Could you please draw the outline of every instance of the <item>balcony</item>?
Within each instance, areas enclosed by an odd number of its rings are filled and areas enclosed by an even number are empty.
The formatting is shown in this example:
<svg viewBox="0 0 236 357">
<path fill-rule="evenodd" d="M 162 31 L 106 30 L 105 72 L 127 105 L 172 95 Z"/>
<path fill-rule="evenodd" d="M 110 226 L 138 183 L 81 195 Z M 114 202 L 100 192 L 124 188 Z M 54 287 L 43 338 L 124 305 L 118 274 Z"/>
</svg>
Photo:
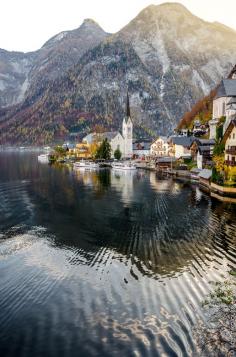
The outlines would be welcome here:
<svg viewBox="0 0 236 357">
<path fill-rule="evenodd" d="M 235 161 L 226 160 L 225 163 L 227 166 L 231 166 L 232 167 L 236 166 L 236 161 L 234 160 Z"/>
<path fill-rule="evenodd" d="M 225 150 L 226 154 L 235 155 L 236 155 L 236 146 L 232 146 L 230 147 L 229 147 Z"/>
</svg>

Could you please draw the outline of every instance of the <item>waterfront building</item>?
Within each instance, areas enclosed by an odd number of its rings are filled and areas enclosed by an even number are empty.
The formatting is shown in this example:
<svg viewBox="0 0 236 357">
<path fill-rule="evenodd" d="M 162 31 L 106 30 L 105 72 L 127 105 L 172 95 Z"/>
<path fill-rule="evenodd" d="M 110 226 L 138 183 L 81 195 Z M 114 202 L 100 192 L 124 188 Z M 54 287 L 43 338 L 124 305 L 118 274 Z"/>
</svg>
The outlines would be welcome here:
<svg viewBox="0 0 236 357">
<path fill-rule="evenodd" d="M 151 155 L 156 157 L 169 156 L 169 149 L 168 138 L 165 136 L 159 136 L 151 145 L 150 149 L 150 153 Z"/>
<path fill-rule="evenodd" d="M 74 154 L 77 158 L 86 159 L 90 157 L 91 157 L 90 149 L 90 145 L 87 145 L 89 144 L 82 142 L 84 143 L 78 143 L 74 149 L 69 149 L 69 153 L 72 154 Z"/>
<path fill-rule="evenodd" d="M 232 167 L 236 167 L 236 119 L 235 117 L 230 123 L 224 134 L 222 141 L 222 142 L 225 146 L 225 161 L 226 165 L 230 168 Z"/>
<path fill-rule="evenodd" d="M 176 158 L 191 158 L 191 145 L 195 138 L 193 137 L 176 136 L 172 136 L 169 140 L 169 145 L 170 147 L 169 152 L 171 152 L 171 157 L 172 155 Z"/>
<path fill-rule="evenodd" d="M 197 162 L 197 166 L 199 169 L 203 169 L 206 165 L 208 166 L 212 164 L 213 148 L 214 150 L 215 140 L 213 139 L 201 139 L 195 138 L 190 147 L 192 159 Z"/>
</svg>

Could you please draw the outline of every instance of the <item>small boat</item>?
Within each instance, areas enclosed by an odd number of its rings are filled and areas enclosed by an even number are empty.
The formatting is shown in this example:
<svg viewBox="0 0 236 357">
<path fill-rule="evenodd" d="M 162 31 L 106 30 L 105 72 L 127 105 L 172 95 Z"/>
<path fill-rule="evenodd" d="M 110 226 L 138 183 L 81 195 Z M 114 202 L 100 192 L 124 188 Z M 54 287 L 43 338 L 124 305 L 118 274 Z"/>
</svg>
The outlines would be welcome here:
<svg viewBox="0 0 236 357">
<path fill-rule="evenodd" d="M 42 163 L 49 163 L 49 154 L 42 154 L 38 156 L 38 161 Z"/>
<path fill-rule="evenodd" d="M 59 163 L 65 163 L 66 161 L 66 159 L 64 158 L 60 158 L 56 161 Z"/>
<path fill-rule="evenodd" d="M 120 170 L 136 170 L 137 168 L 135 164 L 131 162 L 127 161 L 128 162 L 113 162 L 111 166 L 112 166 L 113 169 Z"/>
<path fill-rule="evenodd" d="M 43 150 L 48 152 L 49 150 L 50 152 L 51 148 L 50 146 L 45 146 L 43 149 Z"/>
<path fill-rule="evenodd" d="M 76 169 L 82 169 L 80 168 L 87 169 L 95 169 L 99 168 L 99 164 L 95 162 L 91 161 L 80 160 L 82 161 L 75 162 L 73 166 Z"/>
</svg>

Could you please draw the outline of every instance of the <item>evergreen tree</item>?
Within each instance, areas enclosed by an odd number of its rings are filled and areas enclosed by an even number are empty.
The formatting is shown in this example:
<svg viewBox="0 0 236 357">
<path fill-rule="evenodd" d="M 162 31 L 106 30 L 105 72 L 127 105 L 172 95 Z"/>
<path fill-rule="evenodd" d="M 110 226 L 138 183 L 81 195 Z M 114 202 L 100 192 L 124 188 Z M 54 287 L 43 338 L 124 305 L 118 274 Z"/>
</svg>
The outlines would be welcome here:
<svg viewBox="0 0 236 357">
<path fill-rule="evenodd" d="M 103 159 L 107 160 L 111 158 L 111 146 L 106 137 L 102 142 L 100 146 L 99 146 L 95 155 L 95 158 L 98 159 Z"/>
</svg>

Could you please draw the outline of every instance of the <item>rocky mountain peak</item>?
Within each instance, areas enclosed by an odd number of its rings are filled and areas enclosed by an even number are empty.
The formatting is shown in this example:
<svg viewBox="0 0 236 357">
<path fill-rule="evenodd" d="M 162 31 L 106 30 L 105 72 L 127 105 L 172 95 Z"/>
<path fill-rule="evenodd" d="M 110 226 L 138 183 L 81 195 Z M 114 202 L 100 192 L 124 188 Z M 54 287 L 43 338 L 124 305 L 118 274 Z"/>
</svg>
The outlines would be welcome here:
<svg viewBox="0 0 236 357">
<path fill-rule="evenodd" d="M 93 26 L 100 27 L 100 25 L 94 20 L 90 18 L 86 18 L 86 20 L 85 18 L 81 26 Z"/>
</svg>

